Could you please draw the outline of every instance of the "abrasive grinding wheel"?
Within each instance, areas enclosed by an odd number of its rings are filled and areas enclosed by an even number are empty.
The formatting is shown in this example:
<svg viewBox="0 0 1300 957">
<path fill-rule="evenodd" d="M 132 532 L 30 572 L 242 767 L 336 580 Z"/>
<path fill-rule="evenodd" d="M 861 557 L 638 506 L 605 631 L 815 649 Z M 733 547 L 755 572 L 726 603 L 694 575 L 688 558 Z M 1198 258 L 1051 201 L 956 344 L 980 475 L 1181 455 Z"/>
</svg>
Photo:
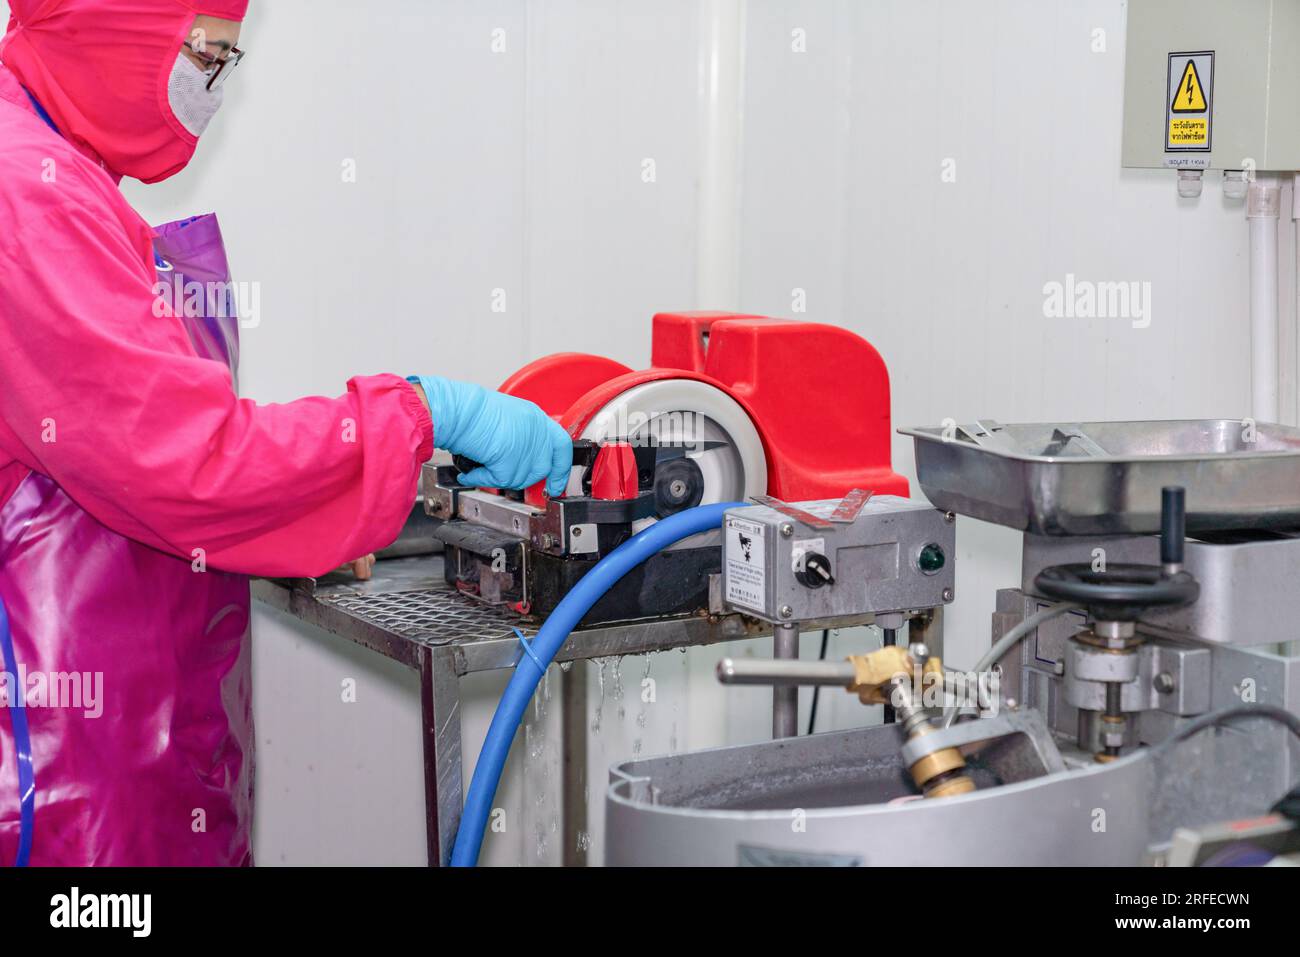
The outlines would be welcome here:
<svg viewBox="0 0 1300 957">
<path fill-rule="evenodd" d="M 656 472 L 657 495 L 667 510 L 692 505 L 744 500 L 767 492 L 767 467 L 761 438 L 748 414 L 734 399 L 707 383 L 688 379 L 660 379 L 639 384 L 613 399 L 593 415 L 579 437 L 596 441 L 622 439 L 638 442 L 653 436 L 661 445 L 686 444 L 685 461 L 662 464 Z M 579 474 L 570 479 L 569 494 L 582 494 Z M 692 487 L 702 481 L 702 488 Z"/>
</svg>

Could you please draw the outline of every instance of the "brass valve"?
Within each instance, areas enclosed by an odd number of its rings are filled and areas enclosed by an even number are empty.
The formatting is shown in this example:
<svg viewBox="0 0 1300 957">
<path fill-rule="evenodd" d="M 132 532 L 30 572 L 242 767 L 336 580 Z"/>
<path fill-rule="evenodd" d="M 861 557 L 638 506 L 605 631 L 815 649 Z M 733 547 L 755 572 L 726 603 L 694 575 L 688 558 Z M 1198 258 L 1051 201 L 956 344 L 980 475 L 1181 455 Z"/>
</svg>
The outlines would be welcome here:
<svg viewBox="0 0 1300 957">
<path fill-rule="evenodd" d="M 877 704 L 882 705 L 890 703 L 889 691 L 891 683 L 896 676 L 911 677 L 916 663 L 905 647 L 890 644 L 868 654 L 849 656 L 848 660 L 853 666 L 855 673 L 853 684 L 849 685 L 847 690 L 858 695 L 862 704 Z"/>
<path fill-rule="evenodd" d="M 920 703 L 917 685 L 937 681 L 942 690 L 944 675 L 941 658 L 928 654 L 923 646 L 886 646 L 872 652 L 847 658 L 854 670 L 854 681 L 846 688 L 865 704 L 893 704 L 908 740 L 915 740 L 935 731 Z M 973 791 L 976 787 L 967 773 L 964 758 L 956 747 L 946 747 L 930 752 L 912 764 L 909 770 L 917 786 L 927 798 L 948 797 Z"/>
</svg>

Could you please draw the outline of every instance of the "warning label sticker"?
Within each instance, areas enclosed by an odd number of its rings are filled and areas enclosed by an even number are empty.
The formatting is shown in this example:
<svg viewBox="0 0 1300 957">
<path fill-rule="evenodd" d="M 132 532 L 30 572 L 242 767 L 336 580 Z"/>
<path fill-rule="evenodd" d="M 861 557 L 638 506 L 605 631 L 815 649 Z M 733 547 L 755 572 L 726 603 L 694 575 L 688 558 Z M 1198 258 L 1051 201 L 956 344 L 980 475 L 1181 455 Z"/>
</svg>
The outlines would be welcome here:
<svg viewBox="0 0 1300 957">
<path fill-rule="evenodd" d="M 1165 152 L 1211 152 L 1214 51 L 1174 53 L 1168 54 L 1168 64 L 1165 119 Z"/>
<path fill-rule="evenodd" d="M 758 523 L 728 517 L 725 528 L 725 566 L 726 589 L 725 599 L 730 603 L 761 611 L 765 610 L 765 557 L 764 526 Z"/>
</svg>

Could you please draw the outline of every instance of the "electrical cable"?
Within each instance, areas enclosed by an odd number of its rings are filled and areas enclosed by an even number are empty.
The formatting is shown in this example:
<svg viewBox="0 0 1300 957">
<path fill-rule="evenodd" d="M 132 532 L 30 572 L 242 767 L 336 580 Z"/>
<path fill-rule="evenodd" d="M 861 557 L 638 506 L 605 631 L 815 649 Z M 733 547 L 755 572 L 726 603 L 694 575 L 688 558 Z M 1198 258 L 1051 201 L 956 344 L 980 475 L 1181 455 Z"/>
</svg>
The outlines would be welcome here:
<svg viewBox="0 0 1300 957">
<path fill-rule="evenodd" d="M 897 643 L 897 635 L 898 629 L 892 628 L 882 628 L 882 647 L 894 647 Z M 882 724 L 892 724 L 896 723 L 896 712 L 893 704 L 888 701 L 882 706 Z"/>
<path fill-rule="evenodd" d="M 1149 755 L 1157 756 L 1204 730 L 1238 720 L 1263 719 L 1276 722 L 1286 727 L 1296 738 L 1300 740 L 1300 717 L 1277 706 L 1256 704 L 1233 706 L 1203 715 L 1178 728 L 1175 732 L 1146 751 Z"/>
<path fill-rule="evenodd" d="M 813 693 L 807 734 L 814 734 L 821 686 L 816 684 L 813 689 Z M 823 629 L 818 660 L 825 661 L 828 651 L 830 629 Z"/>
<path fill-rule="evenodd" d="M 1025 619 L 1011 629 L 993 644 L 977 663 L 973 670 L 976 675 L 981 674 L 989 669 L 1017 644 L 1038 627 L 1049 620 L 1067 612 L 1081 608 L 1077 603 L 1062 602 L 1043 609 Z M 942 727 L 948 728 L 955 722 L 961 707 L 956 705 L 946 711 L 943 721 Z"/>
<path fill-rule="evenodd" d="M 28 865 L 34 834 L 34 813 L 36 788 L 30 734 L 26 712 L 25 689 L 18 685 L 18 670 L 8 615 L 4 603 L 0 599 L 0 651 L 3 655 L 4 668 L 17 690 L 9 704 L 9 708 L 14 737 L 20 808 L 20 836 L 14 866 L 24 867 Z"/>
</svg>

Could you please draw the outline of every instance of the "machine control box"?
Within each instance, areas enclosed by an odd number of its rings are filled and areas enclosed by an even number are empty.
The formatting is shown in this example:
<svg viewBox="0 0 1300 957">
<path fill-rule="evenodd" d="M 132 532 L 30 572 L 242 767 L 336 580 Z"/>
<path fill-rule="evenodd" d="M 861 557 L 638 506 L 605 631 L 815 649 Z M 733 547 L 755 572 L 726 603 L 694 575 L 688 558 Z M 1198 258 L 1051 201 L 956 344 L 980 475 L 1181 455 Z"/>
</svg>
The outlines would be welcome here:
<svg viewBox="0 0 1300 957">
<path fill-rule="evenodd" d="M 1300 0 L 1129 0 L 1126 31 L 1122 166 L 1130 168 L 1172 168 L 1196 170 L 1292 170 L 1300 168 L 1300 125 L 1294 121 L 1296 96 L 1300 93 L 1300 59 L 1293 55 L 1300 43 Z"/>
<path fill-rule="evenodd" d="M 738 507 L 726 512 L 723 531 L 722 596 L 733 609 L 774 622 L 799 621 L 873 613 L 880 614 L 934 608 L 954 600 L 955 522 L 951 516 L 919 501 L 887 495 L 871 497 L 849 521 L 842 520 L 841 500 L 806 502 L 782 509 L 766 505 Z"/>
</svg>

